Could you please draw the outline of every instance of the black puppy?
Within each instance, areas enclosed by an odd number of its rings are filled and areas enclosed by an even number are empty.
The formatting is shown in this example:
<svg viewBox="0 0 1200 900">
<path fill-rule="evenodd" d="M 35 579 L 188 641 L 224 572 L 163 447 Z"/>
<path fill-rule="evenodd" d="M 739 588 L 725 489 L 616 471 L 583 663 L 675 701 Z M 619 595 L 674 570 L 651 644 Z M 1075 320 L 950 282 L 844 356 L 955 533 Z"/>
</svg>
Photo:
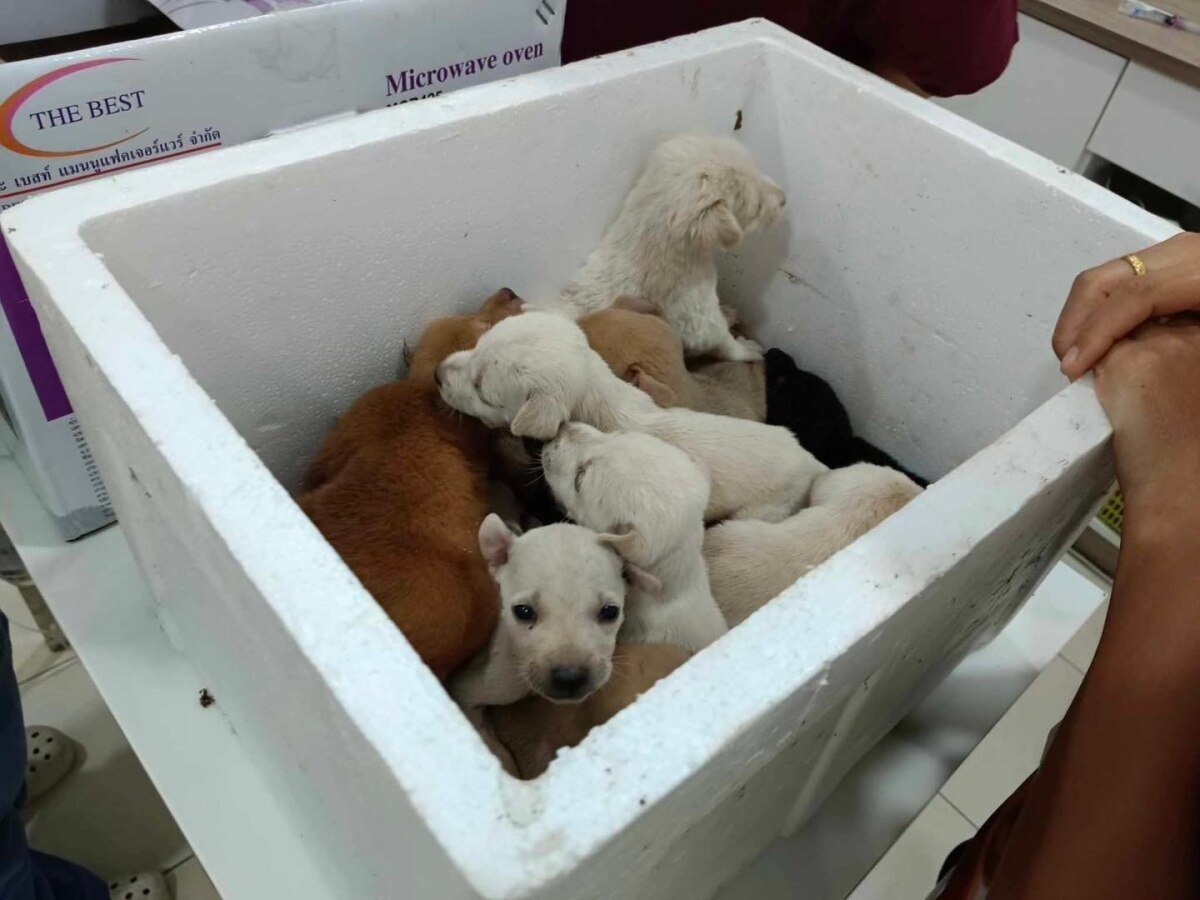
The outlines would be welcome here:
<svg viewBox="0 0 1200 900">
<path fill-rule="evenodd" d="M 907 470 L 889 455 L 854 434 L 847 411 L 830 385 L 817 375 L 800 369 L 789 355 L 778 349 L 769 349 L 765 355 L 767 423 L 785 427 L 792 431 L 799 442 L 821 462 L 832 468 L 840 468 L 861 462 L 890 467 L 902 472 L 924 488 L 929 482 Z"/>
</svg>

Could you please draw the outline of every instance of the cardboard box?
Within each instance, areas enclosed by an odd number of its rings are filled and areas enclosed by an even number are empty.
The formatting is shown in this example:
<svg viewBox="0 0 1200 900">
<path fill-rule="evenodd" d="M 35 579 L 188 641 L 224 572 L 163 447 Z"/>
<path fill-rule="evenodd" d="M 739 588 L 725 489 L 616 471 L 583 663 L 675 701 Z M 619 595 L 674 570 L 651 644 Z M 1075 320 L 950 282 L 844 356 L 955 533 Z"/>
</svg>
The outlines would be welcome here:
<svg viewBox="0 0 1200 900">
<path fill-rule="evenodd" d="M 1008 621 L 1091 515 L 1113 479 L 1108 422 L 1088 383 L 1067 386 L 1049 349 L 1049 332 L 1073 277 L 1081 269 L 1166 236 L 1164 223 L 1081 178 L 765 23 L 731 27 L 466 91 L 441 104 L 378 112 L 40 198 L 2 217 L 72 394 L 76 396 L 133 548 L 159 600 L 163 623 L 282 798 L 327 875 L 310 899 L 377 898 L 705 899 L 779 833 L 799 827 L 849 768 L 974 646 Z M 939 483 L 696 656 L 527 784 L 507 777 L 427 668 L 289 496 L 332 422 L 365 390 L 394 377 L 401 350 L 433 317 L 469 309 L 501 284 L 534 298 L 562 288 L 605 231 L 648 152 L 664 137 L 689 129 L 735 134 L 789 193 L 784 222 L 727 259 L 720 290 L 755 334 L 830 380 L 845 399 L 857 431 Z M 204 860 L 220 884 L 220 860 Z"/>
<path fill-rule="evenodd" d="M 0 66 L 0 211 L 41 192 L 156 163 L 197 155 L 319 119 L 436 97 L 454 89 L 558 65 L 564 3 L 536 5 L 525 0 L 343 0 L 334 4 L 256 18 L 234 24 Z M 67 539 L 76 538 L 114 519 L 110 498 L 5 246 L 0 241 L 0 298 L 7 327 L 0 327 L 0 391 L 12 422 L 11 448 Z M 187 221 L 171 226 L 176 239 L 187 240 Z"/>
</svg>

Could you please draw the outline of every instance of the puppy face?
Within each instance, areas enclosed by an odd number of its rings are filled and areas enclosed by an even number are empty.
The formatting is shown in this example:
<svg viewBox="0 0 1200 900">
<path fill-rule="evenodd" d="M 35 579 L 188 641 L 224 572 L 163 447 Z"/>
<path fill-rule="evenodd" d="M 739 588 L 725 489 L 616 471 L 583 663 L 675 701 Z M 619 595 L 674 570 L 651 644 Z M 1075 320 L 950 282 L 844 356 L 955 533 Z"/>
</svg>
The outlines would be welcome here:
<svg viewBox="0 0 1200 900">
<path fill-rule="evenodd" d="M 433 383 L 437 366 L 453 353 L 473 348 L 485 332 L 498 321 L 520 312 L 523 301 L 510 289 L 502 288 L 486 300 L 477 314 L 446 317 L 430 322 L 417 345 L 408 358 L 408 380 Z"/>
<path fill-rule="evenodd" d="M 685 135 L 663 142 L 652 155 L 643 178 L 667 190 L 677 217 L 676 226 L 683 225 L 687 231 L 687 237 L 707 249 L 729 249 L 736 246 L 744 235 L 765 229 L 777 219 L 786 201 L 786 195 L 780 186 L 759 172 L 749 152 L 738 142 L 730 138 L 707 135 Z"/>
<path fill-rule="evenodd" d="M 485 333 L 473 349 L 452 354 L 437 368 L 436 379 L 444 401 L 451 407 L 476 418 L 493 428 L 510 426 L 514 435 L 542 440 L 552 438 L 589 387 L 591 351 L 583 333 L 575 323 L 555 313 L 529 312 L 503 320 Z"/>
<path fill-rule="evenodd" d="M 557 437 L 542 448 L 542 465 L 551 490 L 572 519 L 595 530 L 612 534 L 606 538 L 628 561 L 647 566 L 689 537 L 702 538 L 703 517 L 709 494 L 708 478 L 685 452 L 652 436 L 636 433 L 604 433 L 588 425 L 573 423 L 563 426 Z"/>
<path fill-rule="evenodd" d="M 518 537 L 494 513 L 484 520 L 479 535 L 481 550 L 500 589 L 502 607 L 498 628 L 503 629 L 513 653 L 511 663 L 532 692 L 556 702 L 579 702 L 609 680 L 616 637 L 623 618 L 626 586 L 621 559 L 593 532 L 575 525 L 557 524 L 534 529 Z"/>
</svg>

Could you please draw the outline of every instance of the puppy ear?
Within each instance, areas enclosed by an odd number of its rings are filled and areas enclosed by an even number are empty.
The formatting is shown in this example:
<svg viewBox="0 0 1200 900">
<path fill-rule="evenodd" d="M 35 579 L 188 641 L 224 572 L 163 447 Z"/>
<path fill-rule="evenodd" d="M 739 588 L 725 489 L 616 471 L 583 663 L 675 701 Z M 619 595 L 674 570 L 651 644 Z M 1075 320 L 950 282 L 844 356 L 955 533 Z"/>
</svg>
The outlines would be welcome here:
<svg viewBox="0 0 1200 900">
<path fill-rule="evenodd" d="M 490 324 L 494 324 L 507 317 L 521 312 L 524 302 L 515 292 L 505 286 L 486 300 L 479 312 Z"/>
<path fill-rule="evenodd" d="M 623 578 L 632 587 L 651 594 L 658 594 L 662 589 L 662 584 L 659 579 L 644 569 L 624 559 L 623 564 Z"/>
<path fill-rule="evenodd" d="M 624 580 L 630 585 L 650 593 L 656 593 L 662 590 L 661 581 L 644 569 L 629 561 L 628 555 L 639 547 L 642 541 L 642 534 L 634 526 L 616 525 L 613 532 L 599 534 L 598 539 L 601 544 L 615 550 L 622 559 Z"/>
<path fill-rule="evenodd" d="M 597 535 L 599 542 L 603 545 L 611 548 L 623 557 L 629 552 L 633 551 L 641 540 L 640 532 L 632 526 L 626 525 L 617 525 L 612 532 L 601 533 Z"/>
<path fill-rule="evenodd" d="M 693 233 L 696 240 L 705 247 L 731 249 L 741 241 L 743 234 L 742 228 L 737 219 L 724 200 L 718 200 L 700 212 L 693 226 Z"/>
<path fill-rule="evenodd" d="M 569 412 L 562 403 L 547 394 L 539 393 L 530 396 L 512 420 L 510 428 L 513 435 L 547 441 L 555 437 L 561 425 L 569 419 Z"/>
<path fill-rule="evenodd" d="M 491 513 L 483 521 L 480 527 L 478 537 L 480 549 L 488 565 L 490 573 L 495 576 L 501 568 L 508 563 L 516 535 L 497 514 Z"/>
<path fill-rule="evenodd" d="M 638 365 L 633 365 L 627 370 L 626 377 L 627 381 L 651 397 L 659 407 L 668 408 L 674 406 L 676 401 L 675 392 L 668 385 L 645 372 Z"/>
</svg>

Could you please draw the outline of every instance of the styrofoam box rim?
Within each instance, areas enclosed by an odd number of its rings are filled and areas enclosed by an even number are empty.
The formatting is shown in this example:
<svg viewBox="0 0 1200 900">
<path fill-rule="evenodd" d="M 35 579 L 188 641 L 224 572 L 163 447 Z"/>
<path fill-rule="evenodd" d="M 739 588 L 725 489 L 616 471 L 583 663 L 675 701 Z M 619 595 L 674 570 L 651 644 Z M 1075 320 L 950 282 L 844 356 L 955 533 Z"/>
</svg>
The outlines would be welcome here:
<svg viewBox="0 0 1200 900">
<path fill-rule="evenodd" d="M 3 216 L 6 234 L 85 347 L 97 372 L 129 406 L 220 536 L 273 607 L 276 615 L 400 783 L 438 840 L 474 886 L 486 896 L 518 896 L 565 874 L 674 789 L 733 736 L 805 685 L 818 684 L 830 661 L 883 626 L 932 575 L 945 571 L 1078 459 L 1110 438 L 1109 425 L 1088 383 L 1069 387 L 881 526 L 801 581 L 560 758 L 538 782 L 521 783 L 505 775 L 411 648 L 154 329 L 86 243 L 86 224 L 111 213 L 354 147 L 502 112 L 509 107 L 594 88 L 609 79 L 735 48 L 799 54 L 946 133 L 1026 170 L 1052 188 L 1147 233 L 1170 233 L 1163 223 L 1076 176 L 935 106 L 866 74 L 769 23 L 755 21 L 452 94 L 434 101 L 359 116 L 33 198 Z M 968 523 L 957 546 L 932 541 L 949 515 Z M 277 545 L 263 535 L 287 535 L 292 544 L 287 566 L 279 566 Z M 858 599 L 833 611 L 815 601 L 838 594 Z M 379 703 L 380 696 L 404 697 L 403 717 Z M 983 476 L 990 487 L 986 495 L 958 489 Z M 879 571 L 880 559 L 909 560 L 907 569 Z M 345 602 L 316 607 L 310 597 L 337 593 Z M 708 685 L 736 683 L 738 688 L 713 697 Z M 457 737 L 437 742 L 413 739 L 423 732 Z M 1040 458 L 1037 447 L 1055 446 L 1056 458 Z"/>
</svg>

